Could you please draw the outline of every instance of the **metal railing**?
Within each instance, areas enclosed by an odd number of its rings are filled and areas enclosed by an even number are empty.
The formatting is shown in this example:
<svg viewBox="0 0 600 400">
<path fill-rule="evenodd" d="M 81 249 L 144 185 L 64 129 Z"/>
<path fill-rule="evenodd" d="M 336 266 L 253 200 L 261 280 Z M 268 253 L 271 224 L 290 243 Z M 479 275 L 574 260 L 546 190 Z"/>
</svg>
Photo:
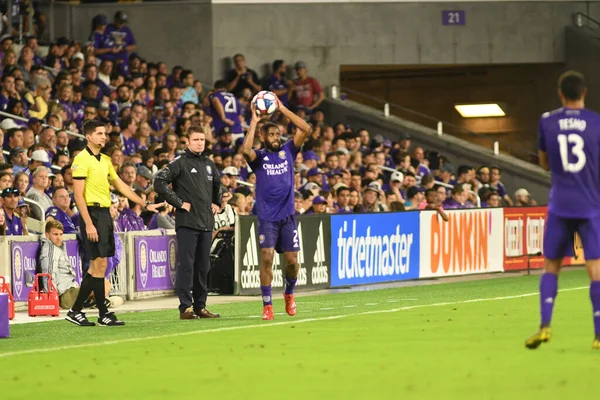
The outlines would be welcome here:
<svg viewBox="0 0 600 400">
<path fill-rule="evenodd" d="M 42 234 L 45 229 L 45 215 L 43 207 L 37 202 L 33 200 L 23 196 L 23 199 L 26 203 L 39 209 L 42 219 L 40 220 L 33 218 L 28 216 L 27 221 L 27 228 L 30 233 Z"/>
<path fill-rule="evenodd" d="M 56 131 L 65 131 L 68 135 L 81 138 L 84 138 L 84 135 L 70 131 L 69 130 L 56 128 L 48 124 L 44 123 L 41 123 L 42 127 L 46 128 L 50 127 Z M 2 111 L 0 111 L 0 116 L 1 116 L 24 122 L 28 122 L 27 118 L 12 114 Z"/>
<path fill-rule="evenodd" d="M 596 33 L 600 33 L 600 22 L 587 15 L 580 12 L 573 13 L 573 25 L 580 28 L 586 28 Z"/>
<path fill-rule="evenodd" d="M 486 134 L 479 134 L 464 127 L 442 119 L 434 117 L 398 104 L 392 103 L 386 100 L 342 86 L 343 87 L 331 86 L 331 98 L 341 100 L 351 100 L 367 106 L 382 110 L 384 116 L 389 117 L 393 114 L 397 114 L 398 117 L 436 130 L 438 135 L 451 134 L 449 135 L 468 137 L 473 140 L 473 143 L 481 145 L 490 149 L 497 155 L 500 153 L 500 148 L 518 158 L 532 162 L 535 156 L 534 152 L 525 150 L 517 143 L 513 143 L 510 141 L 502 141 L 487 137 Z"/>
</svg>

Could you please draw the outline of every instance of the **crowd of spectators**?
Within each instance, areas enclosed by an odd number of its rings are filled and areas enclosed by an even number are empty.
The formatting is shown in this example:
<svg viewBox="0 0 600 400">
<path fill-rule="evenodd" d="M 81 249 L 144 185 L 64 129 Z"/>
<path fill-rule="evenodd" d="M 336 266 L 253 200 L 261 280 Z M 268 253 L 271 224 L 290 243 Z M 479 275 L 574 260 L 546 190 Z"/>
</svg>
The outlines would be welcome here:
<svg viewBox="0 0 600 400">
<path fill-rule="evenodd" d="M 29 37 L 17 56 L 10 35 L 0 38 L 1 81 L 0 110 L 15 115 L 11 118 L 1 116 L 0 139 L 4 150 L 0 160 L 0 191 L 3 210 L 0 214 L 0 233 L 10 235 L 28 235 L 27 218 L 55 219 L 63 224 L 65 233 L 75 233 L 79 217 L 73 201 L 72 158 L 86 147 L 85 140 L 78 134 L 85 120 L 99 119 L 108 127 L 110 141 L 103 151 L 110 157 L 121 178 L 142 197 L 153 202 L 162 202 L 152 188 L 153 176 L 186 148 L 185 132 L 192 125 L 202 125 L 209 143 L 208 153 L 222 173 L 222 183 L 227 189 L 222 211 L 216 218 L 215 233 L 231 229 L 235 214 L 251 214 L 255 212 L 253 189 L 255 176 L 239 151 L 249 117 L 251 99 L 259 90 L 270 90 L 312 126 L 312 135 L 295 162 L 296 209 L 299 214 L 401 211 L 426 208 L 428 203 L 439 202 L 447 209 L 476 207 L 480 198 L 482 207 L 535 204 L 526 189 L 520 189 L 511 197 L 504 188 L 499 167 L 459 165 L 456 169 L 444 155 L 411 146 L 411 137 L 406 133 L 397 143 L 363 129 L 329 121 L 320 106 L 326 97 L 319 81 L 308 74 L 308 65 L 296 60 L 291 71 L 283 60 L 273 60 L 271 73 L 262 79 L 246 65 L 244 55 L 233 56 L 234 67 L 208 90 L 196 79 L 192 71 L 181 66 L 167 67 L 166 62 L 145 60 L 137 51 L 134 33 L 127 27 L 128 15 L 118 10 L 111 22 L 102 14 L 93 18 L 89 42 L 80 44 L 61 37 L 51 45 L 45 58 L 40 56 L 36 37 Z M 148 214 L 116 192 L 118 202 L 117 231 L 174 228 L 173 214 L 177 211 L 168 206 L 155 215 Z M 275 113 L 271 118 L 289 138 L 296 130 L 281 114 Z M 25 197 L 40 205 L 31 207 Z"/>
</svg>

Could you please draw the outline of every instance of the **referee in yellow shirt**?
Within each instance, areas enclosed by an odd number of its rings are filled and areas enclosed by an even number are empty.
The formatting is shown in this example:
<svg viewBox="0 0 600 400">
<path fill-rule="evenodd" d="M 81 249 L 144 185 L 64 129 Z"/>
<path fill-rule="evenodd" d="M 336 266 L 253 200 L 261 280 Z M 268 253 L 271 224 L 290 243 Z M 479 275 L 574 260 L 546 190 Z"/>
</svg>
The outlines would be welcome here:
<svg viewBox="0 0 600 400">
<path fill-rule="evenodd" d="M 104 281 L 107 264 L 107 258 L 114 256 L 115 248 L 113 229 L 113 221 L 108 210 L 111 206 L 110 185 L 131 200 L 149 210 L 156 212 L 157 208 L 164 206 L 164 203 L 150 206 L 134 193 L 131 188 L 120 179 L 112 165 L 110 157 L 100 153 L 107 140 L 106 126 L 98 120 L 85 121 L 83 128 L 83 133 L 87 141 L 87 147 L 75 157 L 72 165 L 73 183 L 75 201 L 80 214 L 80 229 L 85 249 L 91 260 L 91 264 L 87 274 L 83 278 L 78 296 L 73 306 L 65 319 L 79 326 L 92 326 L 96 324 L 89 321 L 82 311 L 84 302 L 93 291 L 99 312 L 98 324 L 106 326 L 121 326 L 125 323 L 118 320 L 114 313 L 109 312 L 105 304 L 105 286 Z"/>
</svg>

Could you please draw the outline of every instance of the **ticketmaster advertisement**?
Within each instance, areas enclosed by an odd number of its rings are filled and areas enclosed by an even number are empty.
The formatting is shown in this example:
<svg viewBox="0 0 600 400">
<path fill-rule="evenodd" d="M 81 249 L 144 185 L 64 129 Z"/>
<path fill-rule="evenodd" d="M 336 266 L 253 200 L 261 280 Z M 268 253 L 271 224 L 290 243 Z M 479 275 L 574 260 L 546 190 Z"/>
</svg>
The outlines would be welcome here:
<svg viewBox="0 0 600 400">
<path fill-rule="evenodd" d="M 405 212 L 401 213 L 331 215 L 331 287 L 338 287 L 415 279 L 419 279 L 420 251 L 420 227 L 419 212 Z"/>
<path fill-rule="evenodd" d="M 299 272 L 296 286 L 298 290 L 313 290 L 329 287 L 330 258 L 328 250 L 330 246 L 330 230 L 329 215 L 323 216 L 301 216 L 297 218 L 297 229 L 296 234 L 300 247 L 298 254 Z M 237 221 L 235 242 L 236 250 L 236 293 L 242 295 L 251 295 L 260 294 L 260 279 L 259 270 L 261 257 L 259 244 L 258 219 L 254 216 L 239 216 Z M 273 265 L 273 280 L 272 287 L 275 292 L 282 292 L 284 287 L 285 258 L 283 254 L 279 255 L 275 254 Z"/>
</svg>

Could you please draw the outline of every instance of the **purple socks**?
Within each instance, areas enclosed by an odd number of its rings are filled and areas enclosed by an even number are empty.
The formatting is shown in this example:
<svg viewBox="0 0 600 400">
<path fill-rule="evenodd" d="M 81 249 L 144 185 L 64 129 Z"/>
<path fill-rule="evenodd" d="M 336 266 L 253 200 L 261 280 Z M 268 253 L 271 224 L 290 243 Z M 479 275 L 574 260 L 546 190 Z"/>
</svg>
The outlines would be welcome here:
<svg viewBox="0 0 600 400">
<path fill-rule="evenodd" d="M 592 281 L 590 285 L 590 297 L 592 304 L 593 317 L 594 323 L 595 333 L 596 337 L 600 337 L 600 281 Z"/>
<path fill-rule="evenodd" d="M 555 300 L 557 295 L 558 277 L 555 275 L 549 273 L 545 273 L 541 276 L 540 285 L 540 298 L 541 320 L 541 326 L 544 327 L 550 326 Z"/>
<path fill-rule="evenodd" d="M 293 279 L 289 278 L 285 278 L 286 283 L 285 288 L 285 293 L 286 295 L 290 295 L 293 294 L 294 290 L 297 280 L 296 278 Z"/>
<path fill-rule="evenodd" d="M 263 303 L 263 306 L 272 305 L 272 303 L 271 286 L 261 286 L 261 291 Z"/>
</svg>

